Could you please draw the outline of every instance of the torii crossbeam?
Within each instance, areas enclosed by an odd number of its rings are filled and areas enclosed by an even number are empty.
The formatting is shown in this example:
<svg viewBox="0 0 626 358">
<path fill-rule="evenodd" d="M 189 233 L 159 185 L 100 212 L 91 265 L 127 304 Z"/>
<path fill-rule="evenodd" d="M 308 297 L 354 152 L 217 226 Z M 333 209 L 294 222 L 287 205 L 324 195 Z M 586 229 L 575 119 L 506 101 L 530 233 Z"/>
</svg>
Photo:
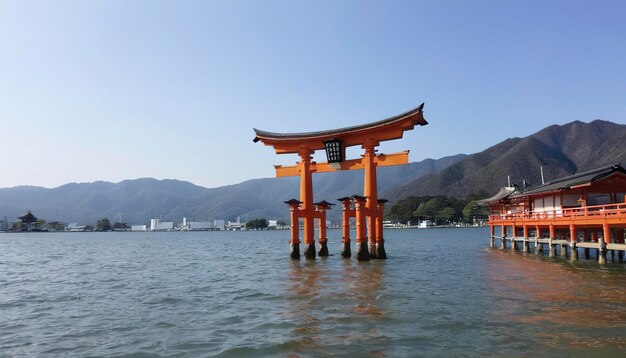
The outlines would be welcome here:
<svg viewBox="0 0 626 358">
<path fill-rule="evenodd" d="M 275 166 L 277 177 L 292 176 L 300 176 L 300 200 L 293 199 L 286 202 L 291 208 L 291 258 L 300 259 L 299 218 L 304 220 L 305 257 L 313 260 L 316 256 L 314 233 L 314 219 L 320 219 L 320 256 L 328 254 L 326 232 L 326 219 L 325 211 L 329 209 L 331 204 L 326 202 L 313 203 L 312 173 L 362 169 L 364 170 L 364 191 L 363 196 L 356 195 L 351 198 L 341 198 L 342 208 L 343 245 L 342 256 L 350 257 L 349 217 L 356 217 L 356 251 L 358 260 L 368 260 L 372 258 L 386 259 L 382 227 L 382 219 L 385 200 L 378 200 L 377 187 L 376 167 L 408 164 L 408 151 L 390 154 L 377 154 L 375 149 L 381 142 L 402 138 L 404 131 L 412 130 L 415 125 L 428 125 L 423 116 L 423 105 L 396 116 L 372 123 L 325 131 L 302 133 L 275 133 L 254 129 L 256 135 L 254 142 L 260 141 L 269 146 L 273 146 L 277 154 L 298 154 L 302 160 L 295 166 Z M 360 145 L 364 150 L 364 155 L 359 159 L 345 160 L 345 148 Z M 326 149 L 328 162 L 323 163 L 312 162 L 312 154 L 317 150 Z"/>
</svg>

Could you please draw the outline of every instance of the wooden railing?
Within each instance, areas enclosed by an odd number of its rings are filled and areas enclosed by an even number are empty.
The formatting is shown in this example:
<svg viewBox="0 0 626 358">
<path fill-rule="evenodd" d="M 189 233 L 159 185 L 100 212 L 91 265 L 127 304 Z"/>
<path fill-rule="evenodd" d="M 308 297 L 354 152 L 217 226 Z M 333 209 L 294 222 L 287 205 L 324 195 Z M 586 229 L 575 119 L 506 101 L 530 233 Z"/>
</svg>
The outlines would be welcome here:
<svg viewBox="0 0 626 358">
<path fill-rule="evenodd" d="M 617 204 L 611 204 L 570 208 L 565 208 L 546 211 L 540 211 L 536 212 L 532 211 L 517 212 L 509 214 L 498 214 L 489 216 L 490 221 L 515 220 L 540 220 L 560 218 L 590 218 L 614 216 L 626 216 L 626 203 L 621 203 Z"/>
</svg>

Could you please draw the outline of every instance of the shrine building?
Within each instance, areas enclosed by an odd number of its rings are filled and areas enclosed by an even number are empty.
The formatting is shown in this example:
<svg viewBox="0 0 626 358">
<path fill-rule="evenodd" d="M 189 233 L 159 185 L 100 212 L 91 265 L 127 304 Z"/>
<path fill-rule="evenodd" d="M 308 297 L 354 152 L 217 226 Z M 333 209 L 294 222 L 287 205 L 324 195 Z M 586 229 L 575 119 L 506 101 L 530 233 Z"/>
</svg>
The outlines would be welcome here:
<svg viewBox="0 0 626 358">
<path fill-rule="evenodd" d="M 590 258 L 590 250 L 594 250 L 595 256 L 600 264 L 606 264 L 608 252 L 613 262 L 617 252 L 617 259 L 622 263 L 626 246 L 625 241 L 626 219 L 626 170 L 619 164 L 583 172 L 549 182 L 537 187 L 524 190 L 514 187 L 504 187 L 493 197 L 480 201 L 479 204 L 490 208 L 489 224 L 491 232 L 490 247 L 496 247 L 495 238 L 501 239 L 500 247 L 505 250 L 508 244 L 512 251 L 519 251 L 518 244 L 522 245 L 522 252 L 529 252 L 532 244 L 535 253 L 540 254 L 544 251 L 544 244 L 548 249 L 548 256 L 553 257 L 557 256 L 568 257 L 575 262 L 579 256 L 579 249 L 583 249 L 586 260 Z M 501 236 L 496 236 L 496 227 L 500 228 Z"/>
</svg>

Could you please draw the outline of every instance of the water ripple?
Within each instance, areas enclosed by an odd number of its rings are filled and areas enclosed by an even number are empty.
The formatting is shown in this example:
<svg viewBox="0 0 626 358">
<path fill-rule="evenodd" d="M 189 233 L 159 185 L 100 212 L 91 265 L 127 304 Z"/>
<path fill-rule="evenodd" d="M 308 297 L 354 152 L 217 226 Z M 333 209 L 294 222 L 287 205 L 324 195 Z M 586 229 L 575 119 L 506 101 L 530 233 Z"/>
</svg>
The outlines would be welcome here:
<svg viewBox="0 0 626 358">
<path fill-rule="evenodd" d="M 314 261 L 288 259 L 287 232 L 127 233 L 82 234 L 0 235 L 0 355 L 27 357 L 43 356 L 60 357 L 105 356 L 115 357 L 169 357 L 194 356 L 243 357 L 319 357 L 352 356 L 387 357 L 418 356 L 526 356 L 619 355 L 626 352 L 626 294 L 624 265 L 616 264 L 603 268 L 585 261 L 577 263 L 487 249 L 488 231 L 473 230 L 395 230 L 387 232 L 388 260 L 364 262 L 342 259 L 339 255 Z M 339 230 L 329 230 L 331 252 L 340 252 Z"/>
</svg>

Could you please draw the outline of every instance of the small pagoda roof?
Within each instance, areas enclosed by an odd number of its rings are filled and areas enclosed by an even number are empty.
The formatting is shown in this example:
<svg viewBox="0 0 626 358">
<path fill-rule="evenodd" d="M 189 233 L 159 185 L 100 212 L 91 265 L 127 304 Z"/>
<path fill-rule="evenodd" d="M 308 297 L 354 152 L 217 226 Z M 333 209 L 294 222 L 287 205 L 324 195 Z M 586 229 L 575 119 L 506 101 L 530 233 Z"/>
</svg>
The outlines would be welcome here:
<svg viewBox="0 0 626 358">
<path fill-rule="evenodd" d="M 367 199 L 367 197 L 362 196 L 358 195 L 354 195 L 351 197 L 355 200 L 360 201 L 366 201 Z"/>
<path fill-rule="evenodd" d="M 283 202 L 291 206 L 295 205 L 299 205 L 303 203 L 302 202 L 298 200 L 294 199 L 289 199 L 291 200 L 285 201 Z"/>
<path fill-rule="evenodd" d="M 619 163 L 613 165 L 592 170 L 579 173 L 566 177 L 554 180 L 540 186 L 526 190 L 520 193 L 520 195 L 524 196 L 548 192 L 564 190 L 574 187 L 587 184 L 609 176 L 615 173 L 619 173 L 626 174 L 626 170 Z"/>
<path fill-rule="evenodd" d="M 423 118 L 423 110 L 424 104 L 421 105 L 404 113 L 378 121 L 370 123 L 336 129 L 312 132 L 292 133 L 280 133 L 265 131 L 254 128 L 255 134 L 254 142 L 262 141 L 265 145 L 274 146 L 277 153 L 297 153 L 299 148 L 307 148 L 311 150 L 315 150 L 324 149 L 324 141 L 334 139 L 341 139 L 345 147 L 363 144 L 365 139 L 370 139 L 381 141 L 396 139 L 401 138 L 404 131 L 412 129 L 416 125 L 425 125 L 429 123 Z"/>
<path fill-rule="evenodd" d="M 322 206 L 329 207 L 335 205 L 335 204 L 328 202 L 324 200 L 322 200 L 322 201 L 314 203 L 312 204 L 318 206 Z"/>
</svg>

